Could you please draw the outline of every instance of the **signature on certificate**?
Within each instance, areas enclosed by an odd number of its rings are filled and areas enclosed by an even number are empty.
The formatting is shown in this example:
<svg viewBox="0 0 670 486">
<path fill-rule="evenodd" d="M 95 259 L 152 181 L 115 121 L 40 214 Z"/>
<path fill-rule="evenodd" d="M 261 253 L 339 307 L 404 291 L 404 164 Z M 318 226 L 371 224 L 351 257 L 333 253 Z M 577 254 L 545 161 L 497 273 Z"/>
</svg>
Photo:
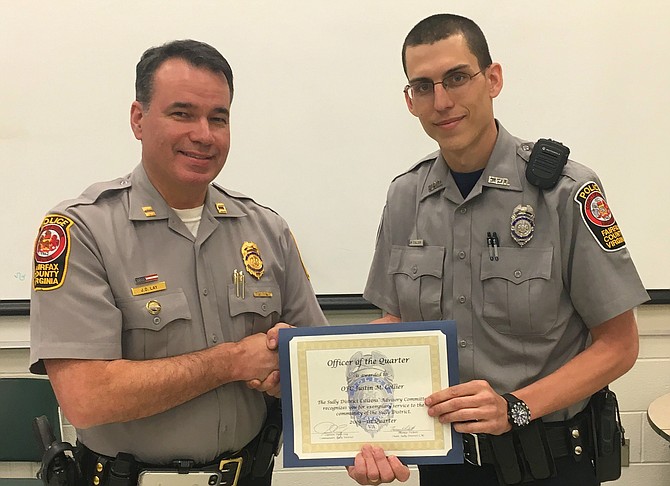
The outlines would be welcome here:
<svg viewBox="0 0 670 486">
<path fill-rule="evenodd" d="M 346 430 L 350 424 L 337 424 L 329 421 L 325 421 L 315 424 L 313 427 L 313 432 L 323 437 L 334 436 L 338 439 L 343 438 L 343 434 Z"/>
</svg>

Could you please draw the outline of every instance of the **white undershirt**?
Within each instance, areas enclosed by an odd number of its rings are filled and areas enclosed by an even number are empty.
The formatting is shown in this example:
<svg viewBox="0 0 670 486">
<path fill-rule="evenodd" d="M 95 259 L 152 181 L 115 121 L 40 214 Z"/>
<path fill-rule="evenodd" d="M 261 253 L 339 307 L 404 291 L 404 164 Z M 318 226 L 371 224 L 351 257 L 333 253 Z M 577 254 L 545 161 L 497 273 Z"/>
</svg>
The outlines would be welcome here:
<svg viewBox="0 0 670 486">
<path fill-rule="evenodd" d="M 204 205 L 195 208 L 187 209 L 178 209 L 172 208 L 193 235 L 196 238 L 201 218 Z"/>
</svg>

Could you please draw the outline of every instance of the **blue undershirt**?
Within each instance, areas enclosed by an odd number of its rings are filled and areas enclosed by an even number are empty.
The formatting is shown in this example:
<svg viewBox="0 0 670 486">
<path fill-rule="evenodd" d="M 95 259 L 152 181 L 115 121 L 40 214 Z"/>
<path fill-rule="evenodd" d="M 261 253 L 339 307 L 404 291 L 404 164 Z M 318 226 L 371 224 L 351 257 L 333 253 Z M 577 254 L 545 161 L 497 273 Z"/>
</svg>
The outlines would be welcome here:
<svg viewBox="0 0 670 486">
<path fill-rule="evenodd" d="M 476 171 L 467 173 L 461 173 L 451 170 L 451 173 L 458 188 L 461 193 L 463 198 L 466 198 L 479 179 L 484 169 L 481 169 Z"/>
</svg>

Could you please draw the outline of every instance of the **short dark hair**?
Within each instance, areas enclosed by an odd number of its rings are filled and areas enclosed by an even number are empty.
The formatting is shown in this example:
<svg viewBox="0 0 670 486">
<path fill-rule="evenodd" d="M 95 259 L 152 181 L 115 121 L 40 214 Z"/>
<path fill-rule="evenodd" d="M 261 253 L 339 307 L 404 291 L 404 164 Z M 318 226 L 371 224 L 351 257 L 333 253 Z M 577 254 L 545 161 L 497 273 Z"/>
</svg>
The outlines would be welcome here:
<svg viewBox="0 0 670 486">
<path fill-rule="evenodd" d="M 432 44 L 455 35 L 463 35 L 470 50 L 475 56 L 481 69 L 490 65 L 492 61 L 487 42 L 483 32 L 475 22 L 465 17 L 453 14 L 436 14 L 426 18 L 413 27 L 404 41 L 402 49 L 402 61 L 405 74 L 407 74 L 406 57 L 406 48 L 426 44 Z"/>
<path fill-rule="evenodd" d="M 155 72 L 165 61 L 175 58 L 182 59 L 193 66 L 207 69 L 215 73 L 221 74 L 225 77 L 230 90 L 231 100 L 233 95 L 233 77 L 232 70 L 228 62 L 217 49 L 203 42 L 188 39 L 171 41 L 160 46 L 146 49 L 136 67 L 136 79 L 135 83 L 136 99 L 148 108 L 153 94 L 153 85 Z"/>
</svg>

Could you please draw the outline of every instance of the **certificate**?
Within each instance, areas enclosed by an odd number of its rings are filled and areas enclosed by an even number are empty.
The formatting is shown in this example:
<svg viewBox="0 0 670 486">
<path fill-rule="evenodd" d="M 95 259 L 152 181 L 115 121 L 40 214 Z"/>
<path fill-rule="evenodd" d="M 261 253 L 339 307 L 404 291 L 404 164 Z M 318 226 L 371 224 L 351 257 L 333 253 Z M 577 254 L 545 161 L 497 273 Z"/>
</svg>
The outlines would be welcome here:
<svg viewBox="0 0 670 486">
<path fill-rule="evenodd" d="M 354 458 L 364 444 L 382 446 L 388 455 L 395 455 L 408 464 L 463 463 L 463 455 L 460 437 L 449 424 L 443 424 L 428 415 L 424 400 L 430 394 L 458 383 L 458 366 L 455 323 L 451 321 L 428 321 L 394 324 L 377 324 L 281 329 L 279 333 L 279 349 L 284 435 L 284 467 L 339 465 L 352 465 Z"/>
</svg>

